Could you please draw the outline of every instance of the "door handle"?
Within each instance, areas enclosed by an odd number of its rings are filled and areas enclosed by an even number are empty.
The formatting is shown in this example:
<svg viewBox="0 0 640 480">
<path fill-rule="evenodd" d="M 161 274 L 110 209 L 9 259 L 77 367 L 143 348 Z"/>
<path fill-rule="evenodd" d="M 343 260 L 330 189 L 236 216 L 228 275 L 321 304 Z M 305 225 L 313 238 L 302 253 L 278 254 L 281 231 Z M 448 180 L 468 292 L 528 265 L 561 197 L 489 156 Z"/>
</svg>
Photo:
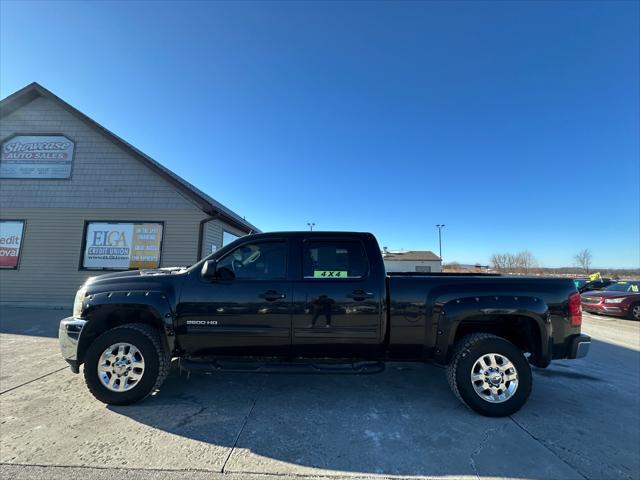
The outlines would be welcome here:
<svg viewBox="0 0 640 480">
<path fill-rule="evenodd" d="M 286 294 L 278 292 L 274 290 L 267 290 L 267 291 L 261 294 L 260 293 L 260 298 L 262 298 L 266 300 L 267 301 L 274 301 L 286 298 Z"/>
<path fill-rule="evenodd" d="M 364 291 L 365 290 L 357 289 L 352 292 L 348 297 L 351 298 L 356 301 L 362 301 L 366 299 L 366 298 L 370 298 L 373 297 L 373 293 Z"/>
</svg>

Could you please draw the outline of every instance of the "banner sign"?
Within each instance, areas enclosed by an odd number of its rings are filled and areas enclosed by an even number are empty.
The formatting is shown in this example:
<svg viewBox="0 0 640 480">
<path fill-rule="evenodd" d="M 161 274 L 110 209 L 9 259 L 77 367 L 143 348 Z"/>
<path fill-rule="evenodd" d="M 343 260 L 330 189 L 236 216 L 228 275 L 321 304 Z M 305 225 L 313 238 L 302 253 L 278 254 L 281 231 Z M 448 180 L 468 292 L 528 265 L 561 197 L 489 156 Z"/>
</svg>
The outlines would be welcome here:
<svg viewBox="0 0 640 480">
<path fill-rule="evenodd" d="M 0 221 L 0 268 L 9 268 L 16 269 L 18 266 L 24 228 L 24 221 Z"/>
<path fill-rule="evenodd" d="M 600 272 L 595 272 L 597 273 L 590 274 L 589 277 L 588 276 L 590 282 L 601 281 L 602 279 Z"/>
<path fill-rule="evenodd" d="M 89 269 L 127 269 L 158 268 L 160 264 L 161 245 L 163 230 L 163 223 L 112 223 L 92 222 L 87 224 L 83 262 L 83 267 Z"/>
<path fill-rule="evenodd" d="M 33 135 L 29 136 L 19 135 L 11 138 L 2 143 L 0 161 L 0 178 L 45 179 L 65 179 L 70 178 L 74 152 L 74 143 L 66 137 L 61 135 Z"/>
</svg>

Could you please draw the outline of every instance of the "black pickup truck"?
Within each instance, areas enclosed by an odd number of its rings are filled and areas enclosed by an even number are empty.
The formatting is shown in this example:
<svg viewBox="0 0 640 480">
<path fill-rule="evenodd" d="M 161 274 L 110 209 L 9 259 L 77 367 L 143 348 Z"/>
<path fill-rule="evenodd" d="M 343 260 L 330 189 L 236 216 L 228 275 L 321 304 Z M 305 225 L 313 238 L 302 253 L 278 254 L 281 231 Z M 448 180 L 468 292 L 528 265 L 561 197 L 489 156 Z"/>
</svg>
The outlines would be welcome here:
<svg viewBox="0 0 640 480">
<path fill-rule="evenodd" d="M 238 368 L 259 371 L 372 372 L 385 361 L 430 361 L 447 366 L 447 377 L 454 394 L 471 409 L 488 416 L 505 416 L 518 410 L 530 396 L 532 378 L 530 364 L 544 368 L 554 359 L 578 358 L 587 355 L 591 338 L 581 333 L 581 299 L 571 279 L 534 278 L 481 275 L 386 273 L 378 243 L 371 233 L 333 232 L 283 232 L 249 235 L 239 239 L 188 268 L 124 271 L 91 278 L 77 292 L 72 316 L 61 321 L 59 333 L 62 354 L 76 374 L 83 363 L 86 385 L 97 399 L 108 404 L 127 404 L 140 400 L 159 387 L 169 372 L 171 359 L 177 357 L 184 368 Z"/>
</svg>

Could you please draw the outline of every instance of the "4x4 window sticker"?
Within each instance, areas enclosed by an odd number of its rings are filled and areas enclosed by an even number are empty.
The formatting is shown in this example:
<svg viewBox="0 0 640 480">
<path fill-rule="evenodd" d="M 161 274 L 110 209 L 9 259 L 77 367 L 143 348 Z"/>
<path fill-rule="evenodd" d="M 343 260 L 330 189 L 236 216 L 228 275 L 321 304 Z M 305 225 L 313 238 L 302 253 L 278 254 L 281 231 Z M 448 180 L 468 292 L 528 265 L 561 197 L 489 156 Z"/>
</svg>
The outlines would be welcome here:
<svg viewBox="0 0 640 480">
<path fill-rule="evenodd" d="M 348 271 L 344 271 L 342 270 L 338 271 L 324 270 L 314 270 L 313 278 L 348 278 Z M 357 277 L 350 277 L 353 278 L 359 278 Z"/>
</svg>

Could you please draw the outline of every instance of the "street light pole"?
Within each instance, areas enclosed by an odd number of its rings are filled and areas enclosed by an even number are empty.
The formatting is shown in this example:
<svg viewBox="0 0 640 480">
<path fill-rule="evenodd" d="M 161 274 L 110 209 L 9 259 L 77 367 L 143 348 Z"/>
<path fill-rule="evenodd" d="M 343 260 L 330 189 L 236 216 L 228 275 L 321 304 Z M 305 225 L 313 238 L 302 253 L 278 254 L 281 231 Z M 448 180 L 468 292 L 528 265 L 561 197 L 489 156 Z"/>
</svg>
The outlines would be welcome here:
<svg viewBox="0 0 640 480">
<path fill-rule="evenodd" d="M 313 232 L 313 228 L 316 224 L 312 222 L 308 222 L 307 224 L 309 227 L 311 232 L 312 230 Z"/>
<path fill-rule="evenodd" d="M 445 226 L 445 224 L 436 224 L 438 225 L 434 225 L 438 228 L 439 240 L 439 255 L 442 263 L 442 238 L 441 234 L 442 230 Z"/>
</svg>

